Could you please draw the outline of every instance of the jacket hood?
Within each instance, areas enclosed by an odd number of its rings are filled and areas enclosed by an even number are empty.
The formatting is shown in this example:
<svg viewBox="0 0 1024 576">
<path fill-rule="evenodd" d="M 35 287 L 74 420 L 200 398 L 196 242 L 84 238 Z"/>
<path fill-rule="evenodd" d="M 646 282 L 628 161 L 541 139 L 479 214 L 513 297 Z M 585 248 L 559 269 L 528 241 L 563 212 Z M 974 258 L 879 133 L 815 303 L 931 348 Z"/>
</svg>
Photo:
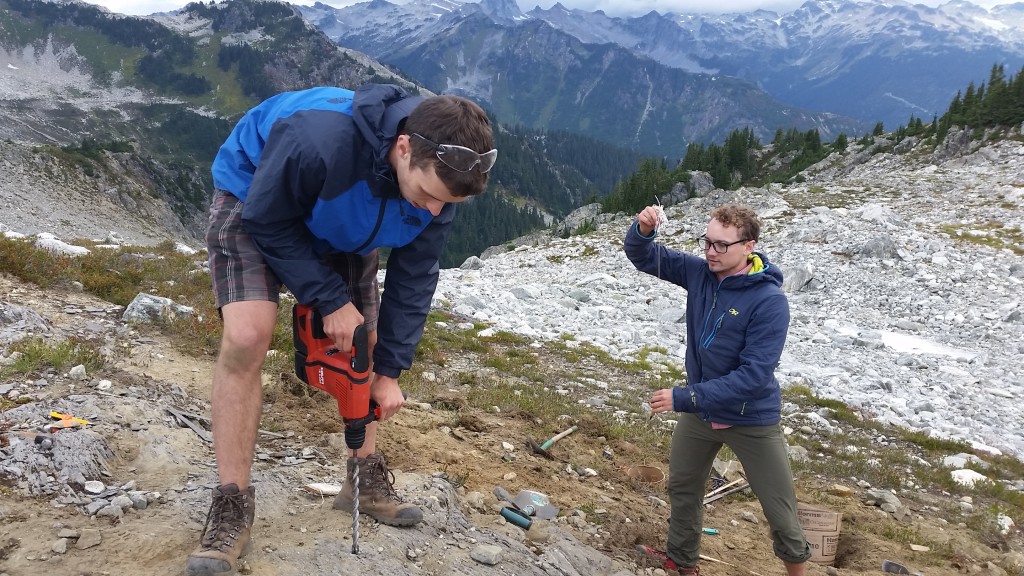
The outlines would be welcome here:
<svg viewBox="0 0 1024 576">
<path fill-rule="evenodd" d="M 770 263 L 765 254 L 755 251 L 749 258 L 753 259 L 753 267 L 747 275 L 743 276 L 731 276 L 728 278 L 735 278 L 741 281 L 745 285 L 749 285 L 761 282 L 769 282 L 781 287 L 783 283 L 783 274 L 781 270 L 777 265 Z"/>
<path fill-rule="evenodd" d="M 765 275 L 765 279 L 781 287 L 783 284 L 783 273 L 779 266 L 770 263 L 767 257 L 762 253 L 758 252 L 754 252 L 754 256 L 760 259 L 763 267 L 762 273 Z"/>
<path fill-rule="evenodd" d="M 425 98 L 418 96 L 412 96 L 396 85 L 369 84 L 356 89 L 353 99 L 352 117 L 362 136 L 373 150 L 374 162 L 374 174 L 387 180 L 392 180 L 392 170 L 387 158 L 390 149 L 396 137 L 400 124 Z"/>
</svg>

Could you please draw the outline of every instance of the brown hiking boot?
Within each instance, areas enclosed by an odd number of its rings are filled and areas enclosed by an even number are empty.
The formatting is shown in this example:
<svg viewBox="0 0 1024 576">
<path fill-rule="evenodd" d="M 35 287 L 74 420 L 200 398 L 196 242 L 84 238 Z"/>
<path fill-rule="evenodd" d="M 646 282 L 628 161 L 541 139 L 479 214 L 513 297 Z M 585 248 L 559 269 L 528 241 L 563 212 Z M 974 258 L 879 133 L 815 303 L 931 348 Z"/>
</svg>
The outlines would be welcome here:
<svg viewBox="0 0 1024 576">
<path fill-rule="evenodd" d="M 238 558 L 245 556 L 251 548 L 250 532 L 255 516 L 254 487 L 250 486 L 244 491 L 239 491 L 237 484 L 227 484 L 212 489 L 212 500 L 200 545 L 188 558 L 186 572 L 186 576 L 219 576 L 235 574 Z"/>
<path fill-rule="evenodd" d="M 359 513 L 371 516 L 379 522 L 393 526 L 412 526 L 422 521 L 423 517 L 421 510 L 413 504 L 404 502 L 394 489 L 394 476 L 388 469 L 383 455 L 375 453 L 361 459 L 359 474 Z M 333 508 L 351 513 L 353 508 L 352 472 L 355 462 L 351 457 L 347 463 L 346 477 L 341 491 L 334 500 Z"/>
</svg>

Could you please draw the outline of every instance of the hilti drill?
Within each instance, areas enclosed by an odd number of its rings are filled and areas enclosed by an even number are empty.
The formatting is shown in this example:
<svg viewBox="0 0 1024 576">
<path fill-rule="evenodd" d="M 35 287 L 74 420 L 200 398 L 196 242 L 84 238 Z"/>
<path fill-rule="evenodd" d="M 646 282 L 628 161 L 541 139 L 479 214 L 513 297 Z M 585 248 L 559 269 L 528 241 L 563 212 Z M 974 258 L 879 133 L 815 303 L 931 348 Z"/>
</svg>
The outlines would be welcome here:
<svg viewBox="0 0 1024 576">
<path fill-rule="evenodd" d="M 364 445 L 366 425 L 381 418 L 380 407 L 370 398 L 368 336 L 365 327 L 360 324 L 353 336 L 353 349 L 348 352 L 339 350 L 334 343 L 323 331 L 322 317 L 313 307 L 297 304 L 293 308 L 293 338 L 296 351 L 295 370 L 298 377 L 305 382 L 328 393 L 337 400 L 339 412 L 344 423 L 344 434 L 347 447 L 352 451 L 354 464 L 351 481 L 353 486 L 353 537 L 352 554 L 358 554 L 359 483 L 359 467 L 361 459 L 353 455 Z"/>
</svg>

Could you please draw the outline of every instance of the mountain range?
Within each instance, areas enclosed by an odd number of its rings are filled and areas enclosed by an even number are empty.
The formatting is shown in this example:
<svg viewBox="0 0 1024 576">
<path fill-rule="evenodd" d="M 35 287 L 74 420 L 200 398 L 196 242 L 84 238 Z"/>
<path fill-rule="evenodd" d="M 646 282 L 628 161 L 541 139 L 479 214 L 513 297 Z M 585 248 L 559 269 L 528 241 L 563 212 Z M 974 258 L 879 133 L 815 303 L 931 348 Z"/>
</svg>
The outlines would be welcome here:
<svg viewBox="0 0 1024 576">
<path fill-rule="evenodd" d="M 298 9 L 336 41 L 413 74 L 434 90 L 459 91 L 488 102 L 500 118 L 532 124 L 558 123 L 564 128 L 605 135 L 647 150 L 664 149 L 679 131 L 687 141 L 721 141 L 724 132 L 748 124 L 763 138 L 777 127 L 805 129 L 815 123 L 827 140 L 841 129 L 852 135 L 881 120 L 890 130 L 914 117 L 928 120 L 944 111 L 954 96 L 969 83 L 985 81 L 980 74 L 998 62 L 1015 69 L 1024 63 L 1024 3 L 1006 4 L 988 10 L 965 1 L 955 0 L 938 7 L 895 1 L 810 0 L 795 10 L 782 14 L 765 10 L 727 14 L 660 14 L 654 11 L 639 17 L 610 17 L 603 12 L 564 8 L 561 4 L 522 12 L 514 0 L 483 0 L 479 3 L 450 0 L 416 0 L 403 4 L 375 0 L 337 9 L 321 3 Z M 597 117 L 589 106 L 608 110 L 618 121 Z M 862 124 L 843 122 L 845 116 Z"/>
<path fill-rule="evenodd" d="M 55 191 L 75 189 L 74 198 L 95 197 L 97 207 L 109 200 L 129 211 L 166 223 L 169 213 L 181 223 L 159 226 L 175 237 L 183 228 L 196 238 L 202 238 L 211 188 L 210 163 L 239 115 L 271 94 L 318 85 L 357 86 L 369 82 L 397 83 L 413 93 L 431 93 L 419 84 L 357 51 L 339 47 L 307 22 L 287 3 L 233 0 L 215 5 L 194 3 L 181 10 L 145 18 L 120 16 L 84 3 L 29 0 L 0 0 L 0 117 L 0 137 L 7 145 L 0 149 L 0 163 L 12 165 L 0 179 L 0 187 L 11 187 L 21 197 L 48 197 Z M 536 228 L 605 193 L 638 166 L 637 152 L 568 133 L 500 125 L 495 135 L 503 157 L 491 175 L 491 193 L 463 209 L 445 255 L 457 264 L 468 256 Z M 0 225 L 25 233 L 43 232 L 19 225 L 20 202 L 0 219 Z M 34 212 L 47 204 L 41 201 L 24 207 Z M 73 235 L 83 230 L 56 231 Z"/>
<path fill-rule="evenodd" d="M 774 21 L 767 12 L 715 17 L 648 14 L 640 18 L 618 18 L 556 6 L 523 13 L 512 0 L 412 2 L 401 5 L 375 0 L 341 9 L 244 0 L 190 4 L 181 10 L 144 17 L 124 17 L 82 2 L 0 1 L 0 79 L 0 136 L 18 158 L 40 158 L 38 171 L 19 169 L 18 181 L 32 189 L 67 187 L 70 180 L 131 210 L 160 198 L 195 237 L 201 236 L 210 186 L 209 163 L 237 115 L 273 93 L 324 84 L 356 86 L 365 82 L 395 82 L 415 92 L 459 92 L 481 101 L 499 125 L 502 159 L 492 176 L 494 193 L 465 212 L 459 259 L 543 224 L 608 191 L 635 168 L 640 154 L 679 159 L 692 142 L 719 142 L 735 128 L 749 128 L 765 142 L 779 129 L 816 130 L 825 142 L 841 134 L 866 134 L 869 121 L 840 115 L 822 103 L 817 113 L 794 105 L 767 91 L 770 86 L 811 85 L 810 75 L 775 81 L 768 65 L 738 65 L 762 59 L 783 73 L 834 70 L 821 84 L 844 94 L 856 91 L 843 83 L 869 58 L 847 46 L 881 45 L 882 31 L 893 39 L 875 52 L 895 62 L 944 42 L 947 55 L 972 54 L 971 77 L 987 69 L 991 58 L 1010 59 L 1021 53 L 1020 4 L 985 10 L 963 2 L 934 9 L 897 3 L 812 2 Z M 975 18 L 960 27 L 963 39 L 952 42 L 952 15 Z M 930 81 L 956 83 L 950 95 L 965 84 L 951 74 L 933 73 Z M 836 53 L 850 54 L 851 69 L 828 67 Z M 933 53 L 929 66 L 964 69 Z M 854 14 L 874 26 L 835 23 Z M 739 77 L 756 71 L 762 79 Z"/>
</svg>

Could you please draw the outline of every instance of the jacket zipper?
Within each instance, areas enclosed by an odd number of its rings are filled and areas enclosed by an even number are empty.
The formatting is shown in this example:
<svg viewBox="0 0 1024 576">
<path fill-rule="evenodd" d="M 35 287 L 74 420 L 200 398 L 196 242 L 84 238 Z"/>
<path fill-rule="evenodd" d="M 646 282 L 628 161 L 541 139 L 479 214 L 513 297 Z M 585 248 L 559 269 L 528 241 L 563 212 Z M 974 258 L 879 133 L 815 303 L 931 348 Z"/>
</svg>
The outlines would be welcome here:
<svg viewBox="0 0 1024 576">
<path fill-rule="evenodd" d="M 718 285 L 715 290 L 711 307 L 705 320 L 704 327 L 702 334 L 701 344 L 706 350 L 713 339 L 718 327 L 720 324 L 724 314 L 721 315 L 716 322 L 710 335 L 705 336 L 708 332 L 708 324 L 711 319 L 717 303 L 717 299 L 719 294 L 722 281 L 719 281 Z"/>
<path fill-rule="evenodd" d="M 708 349 L 715 337 L 717 333 L 717 331 L 720 327 L 726 313 L 722 313 L 716 320 L 714 324 L 710 333 L 702 342 L 703 349 Z"/>
<path fill-rule="evenodd" d="M 353 253 L 359 253 L 368 246 L 369 246 L 376 236 L 380 229 L 386 212 L 387 199 L 382 197 L 378 217 L 373 230 L 365 242 L 353 251 Z"/>
</svg>

